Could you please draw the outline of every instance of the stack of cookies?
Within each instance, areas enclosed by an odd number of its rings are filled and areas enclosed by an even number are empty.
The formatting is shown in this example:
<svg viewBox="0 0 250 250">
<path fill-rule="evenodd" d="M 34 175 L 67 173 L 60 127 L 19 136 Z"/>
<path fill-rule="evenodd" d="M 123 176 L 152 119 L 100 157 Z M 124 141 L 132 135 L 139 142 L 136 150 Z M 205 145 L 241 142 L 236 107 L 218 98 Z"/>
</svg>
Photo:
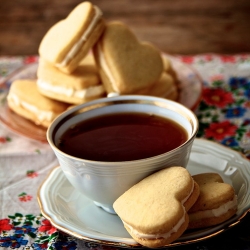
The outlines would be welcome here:
<svg viewBox="0 0 250 250">
<path fill-rule="evenodd" d="M 233 188 L 230 184 L 224 183 L 219 174 L 215 173 L 205 173 L 191 176 L 186 168 L 174 166 L 159 171 L 147 177 L 129 189 L 116 200 L 113 205 L 114 209 L 123 222 L 125 228 L 135 241 L 146 247 L 154 248 L 166 246 L 180 237 L 186 230 L 191 229 L 204 228 L 216 225 L 225 221 L 232 217 L 237 211 L 237 197 Z"/>
<path fill-rule="evenodd" d="M 128 26 L 121 22 L 105 22 L 100 9 L 89 2 L 82 2 L 73 9 L 66 18 L 53 25 L 44 36 L 39 47 L 39 55 L 40 55 L 36 81 L 33 81 L 36 99 L 30 103 L 27 99 L 23 100 L 21 96 L 17 96 L 20 91 L 15 91 L 15 94 L 11 93 L 13 89 L 19 88 L 14 81 L 10 90 L 12 98 L 8 97 L 8 102 L 11 102 L 10 108 L 15 112 L 41 125 L 47 127 L 58 113 L 53 113 L 50 120 L 47 115 L 46 123 L 42 117 L 41 113 L 45 111 L 42 107 L 38 107 L 35 103 L 44 102 L 48 97 L 46 108 L 46 112 L 52 112 L 52 106 L 61 106 L 60 112 L 63 112 L 68 106 L 80 104 L 95 99 L 114 94 L 117 95 L 133 94 L 150 95 L 176 100 L 178 97 L 177 78 L 169 60 L 161 54 L 159 50 L 151 44 L 139 41 L 135 35 Z M 15 103 L 13 100 L 13 95 L 15 96 Z"/>
</svg>

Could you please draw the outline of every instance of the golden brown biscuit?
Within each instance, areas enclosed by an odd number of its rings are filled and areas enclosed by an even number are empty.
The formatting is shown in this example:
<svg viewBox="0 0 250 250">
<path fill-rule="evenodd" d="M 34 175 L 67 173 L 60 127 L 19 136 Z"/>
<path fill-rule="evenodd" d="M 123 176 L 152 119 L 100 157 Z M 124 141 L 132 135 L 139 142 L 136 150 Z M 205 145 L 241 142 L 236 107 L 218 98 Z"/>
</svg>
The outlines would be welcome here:
<svg viewBox="0 0 250 250">
<path fill-rule="evenodd" d="M 158 81 L 163 71 L 163 63 L 160 52 L 152 45 L 148 43 L 141 43 L 130 29 L 124 24 L 120 22 L 112 22 L 107 24 L 105 30 L 93 49 L 95 58 L 100 71 L 102 81 L 108 93 L 128 94 L 132 94 L 140 89 L 148 87 Z"/>
<path fill-rule="evenodd" d="M 54 119 L 56 117 L 67 109 L 68 105 L 64 103 L 52 100 L 40 94 L 37 88 L 35 80 L 17 80 L 12 83 L 10 88 L 9 93 L 7 97 L 8 105 L 14 112 L 21 116 L 34 122 L 38 125 L 41 125 L 45 127 L 48 127 Z"/>
<path fill-rule="evenodd" d="M 172 76 L 174 80 L 174 81 L 178 82 L 177 75 L 174 69 L 170 60 L 166 55 L 162 55 L 163 64 L 164 72 L 166 72 Z"/>
<path fill-rule="evenodd" d="M 44 60 L 40 58 L 37 74 L 37 86 L 40 93 L 50 98 L 72 104 L 79 104 L 95 99 L 105 96 L 106 94 L 105 90 L 101 82 L 98 71 L 93 61 L 91 54 L 83 59 L 73 73 L 67 74 L 62 72 L 52 65 Z"/>
<path fill-rule="evenodd" d="M 105 26 L 101 11 L 98 7 L 93 5 L 89 2 L 82 2 L 74 8 L 68 16 L 51 27 L 45 35 L 42 40 L 39 47 L 39 52 L 40 56 L 49 62 L 57 67 L 64 72 L 68 73 L 72 73 L 79 63 L 85 56 L 99 38 L 103 31 Z"/>
<path fill-rule="evenodd" d="M 147 177 L 132 187 L 117 199 L 113 204 L 114 209 L 123 222 L 125 227 L 130 234 L 136 241 L 145 246 L 153 248 L 163 246 L 168 244 L 180 237 L 187 227 L 189 222 L 187 214 L 187 210 L 194 204 L 199 195 L 199 189 L 198 184 L 195 183 L 187 170 L 182 167 L 171 167 L 159 171 Z"/>
<path fill-rule="evenodd" d="M 149 87 L 142 89 L 136 92 L 135 93 L 135 94 L 144 95 L 148 95 L 160 97 L 176 101 L 178 98 L 178 89 L 176 84 L 172 76 L 169 74 L 165 72 L 163 72 L 159 80 L 154 84 Z"/>
<path fill-rule="evenodd" d="M 215 173 L 206 173 L 202 174 L 194 175 L 193 178 L 199 185 L 200 189 L 200 193 L 199 197 L 188 213 L 189 215 L 189 229 L 207 227 L 211 226 L 216 225 L 225 221 L 230 218 L 236 213 L 237 209 L 237 197 L 233 188 L 230 184 L 224 183 L 222 179 L 219 174 Z"/>
</svg>

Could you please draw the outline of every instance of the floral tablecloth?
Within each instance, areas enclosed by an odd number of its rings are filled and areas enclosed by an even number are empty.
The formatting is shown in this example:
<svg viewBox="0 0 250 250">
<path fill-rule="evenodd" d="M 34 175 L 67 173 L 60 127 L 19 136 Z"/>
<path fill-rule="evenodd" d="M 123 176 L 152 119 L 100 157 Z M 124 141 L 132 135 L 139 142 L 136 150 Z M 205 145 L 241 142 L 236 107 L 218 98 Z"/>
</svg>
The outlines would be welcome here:
<svg viewBox="0 0 250 250">
<path fill-rule="evenodd" d="M 112 247 L 79 240 L 56 229 L 41 214 L 36 197 L 38 188 L 51 169 L 59 164 L 48 144 L 39 142 L 16 134 L 0 123 L 0 249 L 111 249 Z M 226 55 L 204 54 L 193 56 L 175 56 L 181 61 L 191 66 L 200 74 L 204 88 L 201 102 L 196 111 L 200 125 L 198 136 L 221 143 L 243 154 L 250 159 L 250 54 L 242 54 L 230 56 Z M 250 217 L 248 214 L 240 223 L 223 233 L 211 238 L 190 245 L 174 247 L 178 249 L 250 249 Z M 3 82 L 14 74 L 16 70 L 24 65 L 37 62 L 38 56 L 31 56 L 27 57 L 0 57 L 0 91 L 4 87 Z"/>
</svg>

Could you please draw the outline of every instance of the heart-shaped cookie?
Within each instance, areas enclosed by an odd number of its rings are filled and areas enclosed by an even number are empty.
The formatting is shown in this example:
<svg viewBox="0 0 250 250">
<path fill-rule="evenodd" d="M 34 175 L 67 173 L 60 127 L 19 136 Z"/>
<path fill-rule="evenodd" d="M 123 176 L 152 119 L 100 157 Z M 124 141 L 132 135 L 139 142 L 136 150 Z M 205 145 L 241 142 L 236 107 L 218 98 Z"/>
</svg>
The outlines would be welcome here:
<svg viewBox="0 0 250 250">
<path fill-rule="evenodd" d="M 100 69 L 101 76 L 108 93 L 114 92 L 121 94 L 128 94 L 143 88 L 148 87 L 157 81 L 160 77 L 163 70 L 163 63 L 161 55 L 158 49 L 157 49 L 152 45 L 148 43 L 143 43 L 139 41 L 131 30 L 124 24 L 120 22 L 112 22 L 107 24 L 105 29 L 102 35 L 94 47 L 94 52 L 95 58 Z"/>
<path fill-rule="evenodd" d="M 100 81 L 99 73 L 94 62 L 93 55 L 89 53 L 79 64 L 77 68 L 70 74 L 66 74 L 46 61 L 40 58 L 38 67 L 37 72 L 37 86 L 40 93 L 50 98 L 67 103 L 72 104 L 79 104 L 95 99 L 105 96 L 104 88 Z"/>
<path fill-rule="evenodd" d="M 163 72 L 160 78 L 157 82 L 150 86 L 146 88 L 144 88 L 136 92 L 134 92 L 134 94 L 145 95 L 157 96 L 158 97 L 167 98 L 167 99 L 176 101 L 178 97 L 178 88 L 176 83 L 174 79 L 171 75 L 166 72 Z"/>
<path fill-rule="evenodd" d="M 98 7 L 93 5 L 89 2 L 83 2 L 75 7 L 66 18 L 60 21 L 51 27 L 45 35 L 42 40 L 39 47 L 39 53 L 42 58 L 53 64 L 63 71 L 67 73 L 71 73 L 75 69 L 82 58 L 87 54 L 89 50 L 97 40 L 100 36 L 105 27 L 104 22 L 102 18 L 102 13 Z"/>
<path fill-rule="evenodd" d="M 39 92 L 36 84 L 36 80 L 22 79 L 13 81 L 11 85 L 7 98 L 9 108 L 19 115 L 33 122 L 38 125 L 41 125 L 47 128 L 52 122 L 55 118 L 67 109 L 69 105 L 65 103 L 53 100 L 44 96 Z"/>
<path fill-rule="evenodd" d="M 116 200 L 113 205 L 114 209 L 123 222 L 126 229 L 135 240 L 141 244 L 148 247 L 159 247 L 167 244 L 178 238 L 186 229 L 188 225 L 188 220 L 187 211 L 195 202 L 199 195 L 199 191 L 198 184 L 195 183 L 187 170 L 182 167 L 171 167 L 159 171 L 147 177 L 132 187 Z"/>
<path fill-rule="evenodd" d="M 188 228 L 199 228 L 212 226 L 224 222 L 235 214 L 237 210 L 237 197 L 233 188 L 230 184 L 224 183 L 222 179 L 219 174 L 215 173 L 204 173 L 202 174 L 194 175 L 193 178 L 198 184 L 200 188 L 200 193 L 199 197 L 188 213 L 190 221 Z"/>
</svg>

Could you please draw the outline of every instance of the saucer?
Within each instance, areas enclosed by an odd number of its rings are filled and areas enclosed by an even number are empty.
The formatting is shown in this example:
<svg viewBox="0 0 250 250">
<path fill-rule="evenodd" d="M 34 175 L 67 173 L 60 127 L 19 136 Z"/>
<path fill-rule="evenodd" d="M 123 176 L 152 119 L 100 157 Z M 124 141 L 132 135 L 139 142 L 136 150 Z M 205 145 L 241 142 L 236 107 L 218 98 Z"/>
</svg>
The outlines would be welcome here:
<svg viewBox="0 0 250 250">
<path fill-rule="evenodd" d="M 134 241 L 124 228 L 121 219 L 116 215 L 110 214 L 98 207 L 89 199 L 73 188 L 64 175 L 60 167 L 56 167 L 51 172 L 40 187 L 37 196 L 42 214 L 57 228 L 77 238 L 96 243 L 121 247 L 142 247 L 138 243 Z M 247 213 L 250 208 L 250 162 L 239 153 L 217 143 L 202 139 L 195 139 L 190 156 L 190 159 L 187 168 L 191 175 L 208 172 L 216 172 L 221 175 L 224 181 L 232 185 L 238 197 L 238 210 L 235 216 L 225 222 L 213 227 L 206 228 L 201 230 L 187 231 L 177 240 L 167 246 L 183 245 L 209 238 L 222 232 L 232 226 L 236 225 Z"/>
<path fill-rule="evenodd" d="M 21 79 L 36 79 L 37 73 L 38 64 L 36 61 L 35 63 L 29 64 L 19 69 L 14 73 L 4 82 L 0 88 L 0 121 L 15 133 L 43 142 L 47 142 L 46 137 L 46 133 L 47 129 L 41 126 L 39 126 L 24 118 L 18 115 L 9 109 L 6 98 L 8 94 L 9 88 L 11 84 L 14 80 Z M 200 102 L 202 93 L 202 82 L 198 74 L 188 65 L 182 62 L 176 57 L 164 54 L 164 56 L 168 57 L 171 62 L 173 67 L 177 74 L 179 81 L 179 95 L 178 102 L 182 104 L 191 110 L 195 110 Z"/>
</svg>

